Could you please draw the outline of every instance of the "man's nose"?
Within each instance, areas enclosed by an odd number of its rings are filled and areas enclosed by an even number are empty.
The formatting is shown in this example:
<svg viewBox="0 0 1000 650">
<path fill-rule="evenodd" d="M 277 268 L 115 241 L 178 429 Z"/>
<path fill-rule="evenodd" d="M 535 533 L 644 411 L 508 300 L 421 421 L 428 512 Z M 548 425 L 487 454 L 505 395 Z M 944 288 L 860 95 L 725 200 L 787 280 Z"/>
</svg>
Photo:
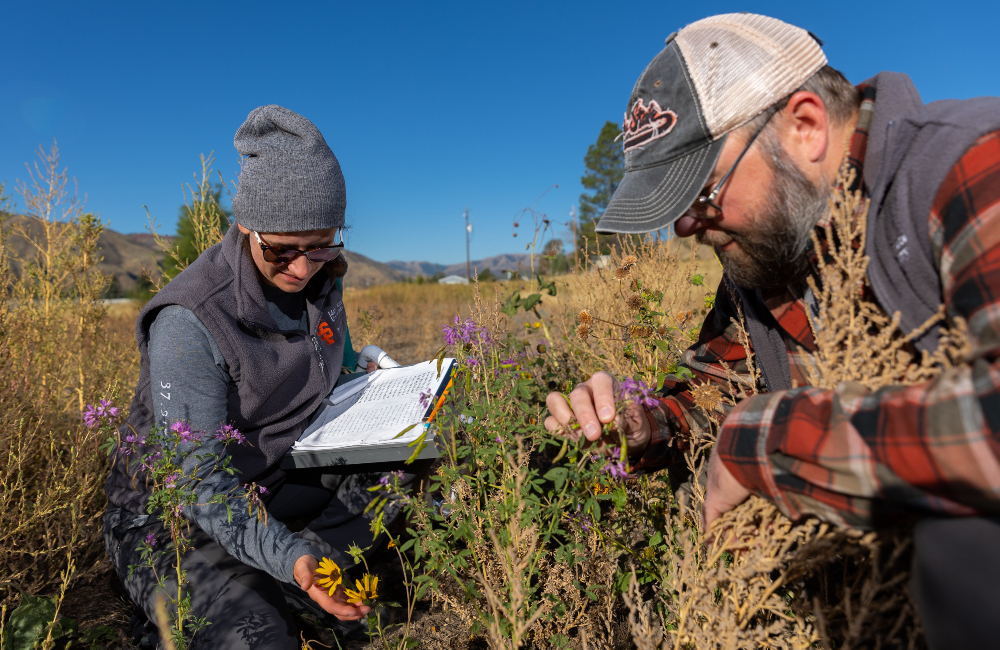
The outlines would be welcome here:
<svg viewBox="0 0 1000 650">
<path fill-rule="evenodd" d="M 704 219 L 698 219 L 686 214 L 675 220 L 674 227 L 675 232 L 680 238 L 689 237 L 698 233 L 707 227 L 708 221 Z"/>
</svg>

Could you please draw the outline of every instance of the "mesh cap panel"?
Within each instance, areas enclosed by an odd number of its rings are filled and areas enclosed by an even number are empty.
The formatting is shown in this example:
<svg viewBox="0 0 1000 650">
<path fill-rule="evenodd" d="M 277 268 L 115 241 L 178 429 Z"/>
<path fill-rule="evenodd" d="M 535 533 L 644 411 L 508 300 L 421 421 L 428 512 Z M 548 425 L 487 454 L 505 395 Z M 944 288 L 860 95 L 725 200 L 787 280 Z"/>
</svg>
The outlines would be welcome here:
<svg viewBox="0 0 1000 650">
<path fill-rule="evenodd" d="M 676 40 L 695 87 L 710 134 L 716 139 L 745 123 L 798 88 L 813 74 L 826 64 L 827 60 L 819 45 L 807 31 L 773 18 L 751 14 L 725 14 L 707 18 L 691 24 L 677 33 Z"/>
</svg>

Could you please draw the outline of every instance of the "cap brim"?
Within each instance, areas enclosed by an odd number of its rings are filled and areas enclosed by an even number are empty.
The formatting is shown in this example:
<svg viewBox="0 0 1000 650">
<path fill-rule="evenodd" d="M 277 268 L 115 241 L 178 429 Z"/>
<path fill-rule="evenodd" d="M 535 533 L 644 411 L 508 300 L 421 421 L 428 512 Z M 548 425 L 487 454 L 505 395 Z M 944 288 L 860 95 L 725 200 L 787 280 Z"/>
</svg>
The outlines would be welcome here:
<svg viewBox="0 0 1000 650">
<path fill-rule="evenodd" d="M 596 229 L 598 233 L 613 233 L 636 234 L 654 231 L 669 225 L 677 219 L 688 209 L 704 187 L 717 161 L 726 138 L 723 137 L 672 161 L 644 169 L 627 171 L 598 222 Z"/>
</svg>

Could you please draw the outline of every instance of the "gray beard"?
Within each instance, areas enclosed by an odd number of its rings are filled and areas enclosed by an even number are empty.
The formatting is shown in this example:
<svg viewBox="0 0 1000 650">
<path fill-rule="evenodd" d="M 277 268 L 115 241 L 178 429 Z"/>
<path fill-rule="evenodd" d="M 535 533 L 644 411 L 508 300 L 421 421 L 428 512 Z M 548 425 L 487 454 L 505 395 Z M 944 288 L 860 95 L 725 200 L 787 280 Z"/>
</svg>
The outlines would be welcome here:
<svg viewBox="0 0 1000 650">
<path fill-rule="evenodd" d="M 817 223 L 827 215 L 830 188 L 824 181 L 821 187 L 816 187 L 793 162 L 770 133 L 764 132 L 759 139 L 774 176 L 767 201 L 761 209 L 750 215 L 749 221 L 754 224 L 750 232 L 744 234 L 725 232 L 738 246 L 729 251 L 716 251 L 726 275 L 739 286 L 748 289 L 766 290 L 801 285 L 811 270 L 807 253 L 812 242 L 811 234 Z M 697 235 L 700 243 L 713 245 L 704 238 L 705 231 Z"/>
</svg>

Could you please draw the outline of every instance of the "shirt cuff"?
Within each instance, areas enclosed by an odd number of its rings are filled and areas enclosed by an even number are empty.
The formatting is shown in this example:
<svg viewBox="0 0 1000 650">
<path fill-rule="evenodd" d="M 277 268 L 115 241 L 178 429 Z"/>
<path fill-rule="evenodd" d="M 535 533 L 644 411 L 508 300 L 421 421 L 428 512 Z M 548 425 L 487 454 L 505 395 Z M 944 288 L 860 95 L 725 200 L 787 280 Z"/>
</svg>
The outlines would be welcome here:
<svg viewBox="0 0 1000 650">
<path fill-rule="evenodd" d="M 652 409 L 644 408 L 644 413 L 649 424 L 651 433 L 649 443 L 632 467 L 634 471 L 642 470 L 649 471 L 661 468 L 672 463 L 677 452 L 673 437 L 669 419 L 665 408 L 662 404 Z"/>
<path fill-rule="evenodd" d="M 294 576 L 294 568 L 295 564 L 299 558 L 306 555 L 310 555 L 314 557 L 319 561 L 324 557 L 323 553 L 311 543 L 304 539 L 299 538 L 290 546 L 286 556 L 285 565 L 283 573 L 286 577 L 284 581 L 292 584 L 298 585 L 297 581 Z"/>
</svg>

